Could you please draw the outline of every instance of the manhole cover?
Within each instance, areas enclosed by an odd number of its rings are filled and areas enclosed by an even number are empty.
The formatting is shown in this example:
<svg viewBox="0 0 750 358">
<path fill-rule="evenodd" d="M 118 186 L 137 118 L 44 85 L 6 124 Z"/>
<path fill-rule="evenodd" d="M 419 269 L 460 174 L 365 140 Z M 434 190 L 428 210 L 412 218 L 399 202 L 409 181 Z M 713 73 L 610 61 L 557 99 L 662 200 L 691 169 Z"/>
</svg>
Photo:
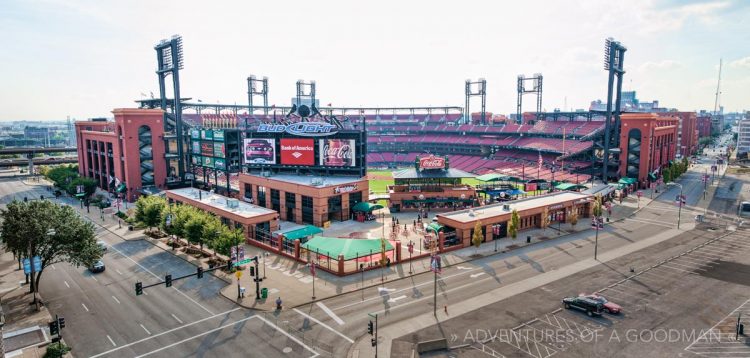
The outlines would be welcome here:
<svg viewBox="0 0 750 358">
<path fill-rule="evenodd" d="M 286 354 L 290 353 L 294 350 L 290 347 L 286 347 L 284 348 L 283 348 L 282 352 Z"/>
</svg>

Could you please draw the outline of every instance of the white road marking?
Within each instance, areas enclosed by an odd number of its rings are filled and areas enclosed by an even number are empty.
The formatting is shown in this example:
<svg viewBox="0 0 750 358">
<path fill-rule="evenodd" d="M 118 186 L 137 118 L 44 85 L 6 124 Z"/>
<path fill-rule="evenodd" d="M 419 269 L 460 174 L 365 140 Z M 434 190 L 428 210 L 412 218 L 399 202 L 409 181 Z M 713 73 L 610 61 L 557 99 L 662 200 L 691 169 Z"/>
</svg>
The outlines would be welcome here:
<svg viewBox="0 0 750 358">
<path fill-rule="evenodd" d="M 111 297 L 119 304 L 121 304 L 121 302 L 114 296 Z"/>
<path fill-rule="evenodd" d="M 49 266 L 54 270 L 56 270 L 56 267 L 53 265 Z"/>
<path fill-rule="evenodd" d="M 157 337 L 197 324 L 217 317 L 223 315 L 228 314 L 241 309 L 242 308 L 234 308 L 234 309 L 227 311 L 189 323 L 151 336 L 124 345 L 115 349 L 111 349 L 111 350 L 100 353 L 91 357 L 92 358 L 100 357 L 114 352 L 127 347 L 132 346 Z"/>
<path fill-rule="evenodd" d="M 470 278 L 475 278 L 485 274 L 484 272 L 479 272 L 481 273 L 472 274 L 471 273 Z"/>
<path fill-rule="evenodd" d="M 143 324 L 139 324 L 148 335 L 151 335 L 151 332 L 147 329 L 146 328 Z"/>
<path fill-rule="evenodd" d="M 311 320 L 325 328 L 333 332 L 346 340 L 354 345 L 354 341 L 341 333 L 315 318 L 303 312 L 296 308 L 293 308 L 293 310 L 304 317 L 305 317 Z"/>
<path fill-rule="evenodd" d="M 83 308 L 88 312 L 89 312 L 89 310 L 86 305 L 82 303 Z"/>
<path fill-rule="evenodd" d="M 383 287 L 379 287 L 378 290 L 378 291 L 382 293 L 383 292 L 392 292 L 397 290 L 395 289 L 391 289 Z"/>
<path fill-rule="evenodd" d="M 178 323 L 183 324 L 183 321 L 179 319 L 176 315 L 172 314 L 171 315 Z"/>
<path fill-rule="evenodd" d="M 122 275 L 122 272 L 121 272 L 117 269 L 114 270 L 119 274 Z"/>
<path fill-rule="evenodd" d="M 398 301 L 399 300 L 403 299 L 407 297 L 406 295 L 401 295 L 401 296 L 389 299 L 388 302 L 390 303 L 394 303 Z"/>
<path fill-rule="evenodd" d="M 471 267 L 467 267 L 461 266 L 460 265 L 456 267 L 459 270 L 469 270 L 473 269 Z"/>
<path fill-rule="evenodd" d="M 327 314 L 335 321 L 340 325 L 344 325 L 344 321 L 339 317 L 329 308 L 321 302 L 319 301 L 315 304 L 320 308 Z"/>
<path fill-rule="evenodd" d="M 113 340 L 108 334 L 107 337 L 109 341 L 110 341 L 112 345 L 116 347 L 117 346 L 115 342 Z"/>
<path fill-rule="evenodd" d="M 67 288 L 70 288 L 70 286 L 67 281 L 64 281 L 64 285 L 65 284 Z"/>
<path fill-rule="evenodd" d="M 96 277 L 94 277 L 93 275 L 91 276 L 93 280 L 98 282 L 98 278 L 97 280 Z"/>
<path fill-rule="evenodd" d="M 126 258 L 135 264 L 146 272 L 152 275 L 153 277 L 161 280 L 161 278 L 134 260 L 130 257 L 124 254 L 119 250 L 113 247 L 111 248 L 122 256 Z M 210 310 L 196 301 L 180 290 L 173 286 L 172 288 L 189 300 L 213 316 L 215 314 Z"/>
</svg>

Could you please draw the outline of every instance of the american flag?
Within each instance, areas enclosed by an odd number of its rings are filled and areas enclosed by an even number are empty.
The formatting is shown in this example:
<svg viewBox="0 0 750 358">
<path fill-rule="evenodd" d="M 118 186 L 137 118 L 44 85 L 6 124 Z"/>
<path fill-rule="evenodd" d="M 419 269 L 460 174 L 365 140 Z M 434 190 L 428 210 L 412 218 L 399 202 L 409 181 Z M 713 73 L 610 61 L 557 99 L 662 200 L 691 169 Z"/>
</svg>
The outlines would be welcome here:
<svg viewBox="0 0 750 358">
<path fill-rule="evenodd" d="M 543 159 L 540 152 L 539 151 L 538 162 L 538 169 L 540 170 L 543 164 Z"/>
</svg>

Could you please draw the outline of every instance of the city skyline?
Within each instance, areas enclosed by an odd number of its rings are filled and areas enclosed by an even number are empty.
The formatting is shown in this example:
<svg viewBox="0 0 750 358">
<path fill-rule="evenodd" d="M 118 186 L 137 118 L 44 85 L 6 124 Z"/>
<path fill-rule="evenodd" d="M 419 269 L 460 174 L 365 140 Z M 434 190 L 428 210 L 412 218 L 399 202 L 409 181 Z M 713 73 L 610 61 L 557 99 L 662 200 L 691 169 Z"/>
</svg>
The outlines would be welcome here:
<svg viewBox="0 0 750 358">
<path fill-rule="evenodd" d="M 341 1 L 323 6 L 301 2 L 288 5 L 269 3 L 218 7 L 202 6 L 199 14 L 189 1 L 174 9 L 174 2 L 160 5 L 48 1 L 35 3 L 11 2 L 0 12 L 3 53 L 0 58 L 5 86 L 0 91 L 4 111 L 0 121 L 79 119 L 111 116 L 111 109 L 137 106 L 133 101 L 158 92 L 154 46 L 161 39 L 180 33 L 185 42 L 185 70 L 181 72 L 182 95 L 206 102 L 247 104 L 245 77 L 251 74 L 269 77 L 269 104 L 289 105 L 297 78 L 318 81 L 318 99 L 334 106 L 463 106 L 464 79 L 487 79 L 487 111 L 506 114 L 515 112 L 517 74 L 544 74 L 544 111 L 587 109 L 592 100 L 606 100 L 606 73 L 602 68 L 604 38 L 611 36 L 626 46 L 624 90 L 635 90 L 644 101 L 660 100 L 660 106 L 687 111 L 713 109 L 719 58 L 723 59 L 721 104 L 727 113 L 747 108 L 742 96 L 750 81 L 750 55 L 741 44 L 748 41 L 748 27 L 740 20 L 750 14 L 750 7 L 738 1 L 640 1 L 619 4 L 597 1 L 578 1 L 575 6 L 537 2 L 499 6 L 488 2 L 459 6 L 448 2 L 380 3 L 376 6 L 359 8 Z M 523 111 L 534 111 L 533 105 L 526 100 Z M 480 106 L 472 102 L 473 112 Z"/>
</svg>

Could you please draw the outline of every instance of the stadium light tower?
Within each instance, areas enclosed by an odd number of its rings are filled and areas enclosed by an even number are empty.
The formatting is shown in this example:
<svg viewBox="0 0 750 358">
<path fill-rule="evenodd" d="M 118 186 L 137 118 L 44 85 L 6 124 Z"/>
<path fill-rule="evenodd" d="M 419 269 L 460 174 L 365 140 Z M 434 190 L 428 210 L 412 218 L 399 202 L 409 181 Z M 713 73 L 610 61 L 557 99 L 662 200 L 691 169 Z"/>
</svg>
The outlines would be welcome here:
<svg viewBox="0 0 750 358">
<path fill-rule="evenodd" d="M 607 183 L 609 176 L 609 159 L 612 154 L 619 154 L 619 141 L 622 85 L 623 77 L 625 72 L 623 64 L 624 60 L 624 53 L 628 50 L 621 43 L 610 37 L 605 40 L 604 57 L 604 68 L 608 73 L 608 86 L 606 114 L 604 140 L 601 146 L 602 150 L 602 182 Z M 617 78 L 616 97 L 614 111 L 612 104 L 613 96 L 615 93 L 614 82 Z"/>
<path fill-rule="evenodd" d="M 517 76 L 517 122 L 522 123 L 522 103 L 523 95 L 530 94 L 535 94 L 537 98 L 536 107 L 536 115 L 538 119 L 542 110 L 542 99 L 543 81 L 543 77 L 541 73 L 536 73 L 531 77 L 526 77 L 522 74 Z M 531 81 L 531 88 L 527 88 L 526 82 Z"/>
<path fill-rule="evenodd" d="M 185 180 L 185 168 L 188 159 L 184 152 L 183 145 L 189 140 L 186 136 L 187 131 L 183 129 L 183 124 L 181 116 L 182 112 L 182 106 L 180 94 L 180 90 L 179 71 L 184 69 L 183 42 L 181 35 L 175 35 L 169 40 L 163 39 L 153 48 L 156 50 L 158 67 L 156 71 L 159 82 L 160 108 L 164 111 L 163 120 L 165 133 L 173 134 L 164 136 L 165 148 L 171 148 L 169 141 L 176 141 L 177 155 L 177 165 L 179 178 L 173 178 L 181 181 Z M 173 98 L 170 102 L 167 97 L 166 88 L 166 78 L 171 75 L 172 79 Z M 171 164 L 168 158 L 167 162 L 168 170 Z"/>
<path fill-rule="evenodd" d="M 263 100 L 263 111 L 265 115 L 268 115 L 268 77 L 264 77 L 259 80 L 254 75 L 250 75 L 247 79 L 248 93 L 248 100 L 250 109 L 249 111 L 252 115 L 254 111 L 254 96 L 261 96 Z"/>
<path fill-rule="evenodd" d="M 480 78 L 476 81 L 472 81 L 468 78 L 465 82 L 465 114 L 466 122 L 471 123 L 470 101 L 471 97 L 476 96 L 481 96 L 481 101 L 480 124 L 487 124 L 486 115 L 486 81 L 484 78 Z"/>
</svg>

